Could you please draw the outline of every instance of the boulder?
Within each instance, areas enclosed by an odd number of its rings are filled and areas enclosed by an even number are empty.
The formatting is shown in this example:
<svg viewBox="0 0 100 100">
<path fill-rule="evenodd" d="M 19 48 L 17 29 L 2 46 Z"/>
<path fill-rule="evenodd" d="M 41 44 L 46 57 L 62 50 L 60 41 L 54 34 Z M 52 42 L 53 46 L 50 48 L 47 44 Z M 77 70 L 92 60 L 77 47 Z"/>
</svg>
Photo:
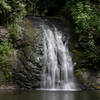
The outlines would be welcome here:
<svg viewBox="0 0 100 100">
<path fill-rule="evenodd" d="M 8 29 L 2 26 L 0 26 L 0 41 L 8 40 L 10 37 Z"/>
</svg>

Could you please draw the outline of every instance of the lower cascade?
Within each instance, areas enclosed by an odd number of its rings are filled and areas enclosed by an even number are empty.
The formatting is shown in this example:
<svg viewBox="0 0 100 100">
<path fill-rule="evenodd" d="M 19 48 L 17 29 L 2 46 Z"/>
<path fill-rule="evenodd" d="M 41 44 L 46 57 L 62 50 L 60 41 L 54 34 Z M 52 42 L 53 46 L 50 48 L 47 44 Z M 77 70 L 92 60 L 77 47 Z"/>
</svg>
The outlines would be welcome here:
<svg viewBox="0 0 100 100">
<path fill-rule="evenodd" d="M 43 35 L 44 39 L 43 37 L 44 53 L 44 58 L 43 56 L 44 62 L 44 66 L 42 70 L 41 77 L 41 89 L 46 90 L 76 90 L 75 80 L 73 74 L 73 65 L 72 58 L 69 51 L 68 46 L 68 39 L 64 44 L 62 37 L 62 32 L 58 31 L 58 30 L 54 25 L 52 28 L 47 25 L 42 25 Z"/>
</svg>

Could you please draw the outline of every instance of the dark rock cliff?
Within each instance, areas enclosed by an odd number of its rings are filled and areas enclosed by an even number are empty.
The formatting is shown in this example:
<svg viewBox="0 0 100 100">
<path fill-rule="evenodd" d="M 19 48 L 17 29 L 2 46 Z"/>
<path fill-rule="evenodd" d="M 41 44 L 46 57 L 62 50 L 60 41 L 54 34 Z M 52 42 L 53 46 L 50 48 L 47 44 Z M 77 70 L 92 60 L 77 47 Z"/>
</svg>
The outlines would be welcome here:
<svg viewBox="0 0 100 100">
<path fill-rule="evenodd" d="M 16 83 L 20 88 L 24 88 L 31 89 L 39 87 L 40 83 L 40 75 L 42 64 L 42 60 L 41 62 L 42 58 L 41 60 L 43 54 L 42 53 L 42 36 L 39 25 L 41 22 L 41 18 L 35 18 L 35 21 L 34 18 L 28 18 L 30 19 L 25 19 L 22 24 L 22 37 L 16 44 L 15 59 L 16 65 L 14 67 L 13 79 L 14 83 Z"/>
</svg>

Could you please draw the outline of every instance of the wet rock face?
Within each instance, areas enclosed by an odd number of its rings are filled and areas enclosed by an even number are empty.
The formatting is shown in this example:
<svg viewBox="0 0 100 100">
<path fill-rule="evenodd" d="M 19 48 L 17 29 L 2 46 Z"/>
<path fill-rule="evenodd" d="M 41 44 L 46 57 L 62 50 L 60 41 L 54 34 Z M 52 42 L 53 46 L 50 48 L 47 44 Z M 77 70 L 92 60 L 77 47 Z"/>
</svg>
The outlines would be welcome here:
<svg viewBox="0 0 100 100">
<path fill-rule="evenodd" d="M 6 40 L 8 40 L 10 38 L 9 33 L 7 29 L 8 28 L 5 28 L 1 26 L 0 27 L 0 42 Z"/>
<path fill-rule="evenodd" d="M 28 18 L 30 19 L 25 19 L 22 24 L 22 35 L 23 35 L 22 39 L 18 40 L 16 44 L 16 48 L 17 48 L 14 54 L 14 58 L 16 63 L 14 67 L 13 79 L 14 83 L 16 83 L 20 88 L 24 88 L 31 89 L 40 87 L 40 76 L 42 65 L 43 67 L 42 60 L 43 51 L 42 44 L 42 36 L 41 31 L 39 27 L 40 22 L 41 24 L 41 19 L 39 18 L 35 18 L 35 21 L 34 18 Z M 32 23 L 33 22 L 35 23 Z"/>
</svg>

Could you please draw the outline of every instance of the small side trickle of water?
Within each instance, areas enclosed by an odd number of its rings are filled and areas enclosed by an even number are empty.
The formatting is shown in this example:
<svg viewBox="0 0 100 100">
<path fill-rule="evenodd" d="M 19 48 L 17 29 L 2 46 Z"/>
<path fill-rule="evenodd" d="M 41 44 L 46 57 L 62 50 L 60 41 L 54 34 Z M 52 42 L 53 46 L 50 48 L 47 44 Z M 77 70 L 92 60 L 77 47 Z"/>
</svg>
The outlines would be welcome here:
<svg viewBox="0 0 100 100">
<path fill-rule="evenodd" d="M 44 65 L 43 70 L 41 74 L 41 89 L 52 90 L 76 90 L 75 81 L 74 83 L 73 69 L 73 65 L 72 58 L 69 52 L 68 45 L 68 39 L 66 43 L 63 43 L 62 38 L 62 33 L 59 31 L 57 29 L 54 25 L 53 28 L 51 28 L 47 25 L 42 25 L 43 34 L 44 40 L 43 38 L 44 48 Z"/>
</svg>

